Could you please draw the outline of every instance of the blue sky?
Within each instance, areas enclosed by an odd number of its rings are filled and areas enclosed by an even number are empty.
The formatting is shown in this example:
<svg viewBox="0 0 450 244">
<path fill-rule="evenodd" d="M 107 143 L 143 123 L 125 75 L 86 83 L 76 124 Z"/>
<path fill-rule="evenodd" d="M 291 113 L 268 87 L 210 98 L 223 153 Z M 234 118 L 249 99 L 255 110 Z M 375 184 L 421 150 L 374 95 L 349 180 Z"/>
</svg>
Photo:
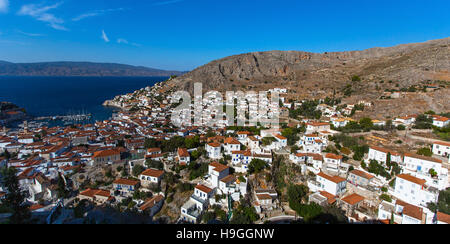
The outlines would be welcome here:
<svg viewBox="0 0 450 244">
<path fill-rule="evenodd" d="M 357 50 L 378 46 L 385 46 L 443 38 L 450 36 L 450 0 L 397 0 L 393 1 L 377 0 L 337 0 L 333 1 L 315 0 L 135 0 L 0 0 L 0 60 L 16 62 L 75 61 L 113 62 L 167 69 L 189 70 L 213 60 L 231 55 L 255 51 L 280 50 L 298 50 L 315 52 Z"/>
</svg>

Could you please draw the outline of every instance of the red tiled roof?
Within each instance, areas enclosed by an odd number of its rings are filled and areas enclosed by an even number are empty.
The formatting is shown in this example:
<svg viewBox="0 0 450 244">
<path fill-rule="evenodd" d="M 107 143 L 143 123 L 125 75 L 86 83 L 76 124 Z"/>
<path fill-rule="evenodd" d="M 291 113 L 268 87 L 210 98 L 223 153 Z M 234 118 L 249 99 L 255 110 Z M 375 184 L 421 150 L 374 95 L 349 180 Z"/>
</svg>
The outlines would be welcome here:
<svg viewBox="0 0 450 244">
<path fill-rule="evenodd" d="M 329 158 L 337 160 L 339 160 L 343 159 L 343 156 L 330 153 L 329 153 L 327 154 L 326 154 L 325 158 Z"/>
<path fill-rule="evenodd" d="M 328 205 L 329 204 L 334 204 L 332 203 L 336 202 L 336 196 L 328 192 L 324 191 L 320 191 L 320 194 L 325 197 L 327 198 Z"/>
<path fill-rule="evenodd" d="M 270 199 L 271 201 L 272 197 L 270 195 L 266 194 L 258 194 L 256 195 L 259 200 L 268 200 Z"/>
<path fill-rule="evenodd" d="M 423 160 L 437 163 L 442 163 L 442 160 L 431 157 L 409 153 L 405 153 L 404 155 L 405 157 L 409 157 Z"/>
<path fill-rule="evenodd" d="M 443 222 L 444 222 L 448 224 L 450 224 L 450 215 L 440 212 L 437 212 L 437 220 Z"/>
<path fill-rule="evenodd" d="M 222 145 L 216 142 L 212 142 L 212 143 L 207 144 L 212 147 L 216 148 L 221 146 Z"/>
<path fill-rule="evenodd" d="M 118 179 L 113 182 L 114 184 L 127 185 L 134 186 L 140 183 L 139 182 L 139 181 L 132 180 L 126 179 Z"/>
<path fill-rule="evenodd" d="M 353 194 L 348 196 L 342 199 L 342 201 L 343 201 L 351 205 L 354 205 L 364 200 L 365 199 L 364 197 L 359 195 L 355 193 Z"/>
<path fill-rule="evenodd" d="M 162 150 L 159 148 L 149 148 L 147 151 L 150 153 L 156 152 L 160 152 Z"/>
<path fill-rule="evenodd" d="M 108 149 L 110 150 L 104 150 L 95 152 L 93 156 L 93 158 L 104 157 L 106 157 L 116 155 L 120 155 L 120 152 L 118 150 L 112 149 Z"/>
<path fill-rule="evenodd" d="M 409 204 L 407 204 L 407 205 L 403 207 L 403 215 L 406 215 L 414 218 L 418 220 L 422 220 L 423 214 L 423 209 L 419 207 Z"/>
<path fill-rule="evenodd" d="M 326 174 L 322 172 L 318 173 L 320 174 L 316 174 L 319 176 L 335 183 L 339 183 L 347 180 L 345 180 L 345 179 L 338 176 L 331 176 Z"/>
<path fill-rule="evenodd" d="M 218 172 L 221 172 L 229 168 L 228 166 L 224 165 L 214 161 L 215 162 L 213 162 L 209 165 L 215 168 L 213 169 Z"/>
<path fill-rule="evenodd" d="M 309 122 L 311 123 L 307 123 L 307 125 L 316 126 L 322 126 L 331 125 L 329 123 L 323 122 Z"/>
<path fill-rule="evenodd" d="M 227 144 L 239 145 L 240 143 L 239 141 L 231 137 L 229 137 L 225 139 L 224 143 Z"/>
<path fill-rule="evenodd" d="M 148 169 L 143 172 L 140 174 L 147 176 L 159 178 L 160 177 L 164 174 L 164 171 L 160 170 L 150 169 Z"/>
<path fill-rule="evenodd" d="M 178 156 L 183 157 L 188 157 L 190 156 L 189 153 L 186 148 L 178 148 Z"/>
<path fill-rule="evenodd" d="M 405 174 L 401 174 L 397 175 L 398 178 L 402 178 L 403 179 L 414 183 L 422 186 L 426 183 L 426 180 L 420 179 L 411 175 Z"/>
<path fill-rule="evenodd" d="M 164 199 L 165 198 L 161 195 L 158 195 L 146 200 L 144 204 L 139 208 L 141 211 L 145 211 L 147 209 L 151 208 L 156 205 L 156 204 Z"/>
<path fill-rule="evenodd" d="M 450 143 L 449 142 L 437 141 L 433 143 L 436 144 L 444 146 L 450 146 Z"/>
<path fill-rule="evenodd" d="M 229 175 L 225 177 L 220 180 L 221 181 L 225 183 L 228 183 L 233 182 L 237 179 L 232 175 Z"/>
<path fill-rule="evenodd" d="M 274 136 L 281 140 L 287 140 L 287 138 L 281 135 L 277 134 Z"/>
<path fill-rule="evenodd" d="M 356 170 L 351 171 L 350 173 L 367 179 L 371 179 L 375 177 L 374 176 L 360 170 L 354 169 Z"/>
<path fill-rule="evenodd" d="M 205 193 L 209 193 L 212 192 L 212 189 L 203 185 L 197 185 L 195 188 Z"/>
<path fill-rule="evenodd" d="M 382 152 L 388 154 L 386 153 L 391 153 L 391 155 L 397 156 L 395 155 L 400 155 L 400 154 L 391 150 L 384 148 L 376 146 L 371 146 L 370 148 L 374 150 Z"/>
<path fill-rule="evenodd" d="M 35 204 L 29 207 L 30 211 L 33 211 L 44 208 L 45 206 L 39 204 Z"/>
</svg>

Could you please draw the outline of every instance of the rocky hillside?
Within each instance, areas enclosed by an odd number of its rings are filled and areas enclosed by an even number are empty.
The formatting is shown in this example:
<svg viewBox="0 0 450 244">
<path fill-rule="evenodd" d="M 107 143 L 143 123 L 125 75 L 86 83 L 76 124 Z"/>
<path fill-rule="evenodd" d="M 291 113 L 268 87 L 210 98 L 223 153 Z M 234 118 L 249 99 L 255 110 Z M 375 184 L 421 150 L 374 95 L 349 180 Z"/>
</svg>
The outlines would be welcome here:
<svg viewBox="0 0 450 244">
<path fill-rule="evenodd" d="M 77 62 L 58 62 L 36 63 L 13 63 L 2 61 L 0 61 L 0 76 L 76 76 L 150 76 L 165 76 L 180 75 L 184 73 L 177 71 L 169 71 L 150 68 L 145 67 L 125 65 L 121 64 L 105 63 Z"/>
<path fill-rule="evenodd" d="M 350 97 L 355 99 L 364 98 L 370 100 L 377 99 L 387 89 L 395 89 L 408 88 L 412 85 L 417 85 L 438 80 L 445 81 L 450 81 L 450 38 L 445 39 L 434 40 L 423 43 L 408 44 L 384 48 L 373 48 L 361 51 L 336 52 L 324 53 L 313 53 L 297 51 L 274 51 L 250 53 L 227 57 L 219 60 L 213 61 L 171 81 L 169 85 L 192 92 L 193 82 L 199 82 L 203 83 L 204 90 L 245 90 L 249 89 L 260 90 L 276 87 L 290 88 L 289 98 L 316 98 L 335 95 L 343 97 L 345 93 L 345 87 L 352 86 L 352 92 Z M 359 82 L 352 81 L 353 75 L 362 78 Z M 442 109 L 450 109 L 448 102 L 442 101 L 448 104 Z M 448 89 L 444 89 L 444 93 L 450 94 Z M 433 101 L 433 97 L 427 99 Z"/>
<path fill-rule="evenodd" d="M 276 51 L 249 53 L 229 57 L 211 62 L 192 71 L 174 80 L 174 84 L 184 88 L 191 88 L 193 82 L 202 82 L 206 88 L 226 88 L 248 86 L 260 87 L 266 84 L 288 86 L 292 89 L 303 86 L 314 85 L 320 88 L 333 88 L 346 83 L 352 76 L 357 75 L 367 82 L 386 80 L 392 80 L 399 81 L 403 86 L 414 84 L 422 80 L 435 79 L 450 80 L 450 38 L 446 38 L 423 43 L 402 45 L 385 48 L 374 48 L 361 51 L 318 53 L 313 53 L 294 51 Z"/>
</svg>

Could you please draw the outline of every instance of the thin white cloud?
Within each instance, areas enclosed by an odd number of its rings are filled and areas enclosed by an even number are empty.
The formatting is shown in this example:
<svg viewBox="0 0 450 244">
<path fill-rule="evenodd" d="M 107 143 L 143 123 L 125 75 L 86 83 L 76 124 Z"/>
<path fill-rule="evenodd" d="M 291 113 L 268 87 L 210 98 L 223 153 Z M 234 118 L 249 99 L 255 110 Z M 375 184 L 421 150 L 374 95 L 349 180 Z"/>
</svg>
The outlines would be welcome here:
<svg viewBox="0 0 450 244">
<path fill-rule="evenodd" d="M 55 16 L 55 15 L 48 13 L 50 10 L 58 8 L 62 3 L 61 2 L 51 5 L 45 6 L 41 5 L 31 4 L 23 5 L 17 14 L 19 15 L 26 16 L 30 16 L 39 21 L 45 22 L 46 23 L 51 27 L 58 30 L 69 30 L 63 26 L 64 20 Z"/>
<path fill-rule="evenodd" d="M 32 33 L 24 32 L 20 30 L 16 30 L 16 32 L 24 35 L 32 37 L 36 37 L 45 36 L 44 34 L 36 33 Z"/>
<path fill-rule="evenodd" d="M 119 44 L 123 44 L 130 45 L 137 47 L 141 47 L 142 45 L 137 43 L 131 42 L 131 43 L 127 40 L 122 38 L 118 38 L 120 39 L 117 39 L 117 43 Z"/>
<path fill-rule="evenodd" d="M 172 4 L 184 1 L 185 0 L 169 0 L 167 1 L 157 2 L 152 5 L 156 6 L 160 6 Z"/>
<path fill-rule="evenodd" d="M 122 11 L 126 9 L 122 8 L 117 8 L 115 9 L 111 9 L 97 10 L 81 14 L 73 18 L 72 17 L 72 21 L 79 21 L 87 18 L 92 17 L 103 15 L 110 12 Z"/>
<path fill-rule="evenodd" d="M 129 44 L 129 42 L 125 39 L 119 38 L 117 41 L 117 43 L 122 44 Z"/>
<path fill-rule="evenodd" d="M 9 0 L 0 0 L 0 13 L 7 13 L 9 9 Z"/>
<path fill-rule="evenodd" d="M 102 30 L 102 39 L 106 42 L 110 42 L 110 41 L 104 30 Z"/>
</svg>

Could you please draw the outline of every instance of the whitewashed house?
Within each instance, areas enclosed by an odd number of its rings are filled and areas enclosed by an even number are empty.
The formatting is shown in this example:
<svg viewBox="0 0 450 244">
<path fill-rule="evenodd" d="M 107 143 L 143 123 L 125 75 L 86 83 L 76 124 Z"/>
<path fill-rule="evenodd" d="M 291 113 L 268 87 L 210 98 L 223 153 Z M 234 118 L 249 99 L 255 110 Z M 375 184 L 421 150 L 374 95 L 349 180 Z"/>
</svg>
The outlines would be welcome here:
<svg viewBox="0 0 450 244">
<path fill-rule="evenodd" d="M 370 162 L 371 160 L 375 160 L 381 163 L 386 164 L 387 160 L 387 157 L 390 152 L 391 155 L 391 159 L 390 157 L 391 162 L 395 162 L 400 163 L 402 162 L 402 155 L 394 151 L 379 147 L 375 146 L 372 146 L 369 148 L 368 159 L 367 161 Z"/>
<path fill-rule="evenodd" d="M 450 155 L 450 144 L 449 142 L 437 141 L 438 142 L 434 142 L 433 147 L 433 151 L 432 149 L 433 154 L 438 155 L 445 157 L 449 157 Z"/>
<path fill-rule="evenodd" d="M 225 155 L 232 155 L 232 152 L 235 151 L 240 151 L 241 149 L 241 143 L 237 140 L 231 137 L 230 137 L 224 140 L 224 151 Z"/>
<path fill-rule="evenodd" d="M 402 200 L 408 203 L 415 205 L 427 206 L 428 203 L 433 202 L 433 203 L 437 201 L 438 194 L 438 190 L 434 188 L 428 187 L 425 180 L 406 174 L 401 174 L 396 177 L 395 186 L 394 197 Z"/>
<path fill-rule="evenodd" d="M 320 172 L 320 173 L 316 175 L 316 181 L 314 182 L 308 182 L 308 186 L 312 192 L 325 191 L 335 196 L 339 196 L 343 195 L 346 191 L 346 187 L 347 183 L 346 179 L 342 178 L 338 176 L 331 176 L 326 174 L 322 172 Z"/>
<path fill-rule="evenodd" d="M 211 142 L 213 143 L 208 143 L 206 146 L 206 150 L 209 158 L 214 159 L 220 159 L 222 156 L 221 148 L 221 144 L 216 142 Z"/>
</svg>

